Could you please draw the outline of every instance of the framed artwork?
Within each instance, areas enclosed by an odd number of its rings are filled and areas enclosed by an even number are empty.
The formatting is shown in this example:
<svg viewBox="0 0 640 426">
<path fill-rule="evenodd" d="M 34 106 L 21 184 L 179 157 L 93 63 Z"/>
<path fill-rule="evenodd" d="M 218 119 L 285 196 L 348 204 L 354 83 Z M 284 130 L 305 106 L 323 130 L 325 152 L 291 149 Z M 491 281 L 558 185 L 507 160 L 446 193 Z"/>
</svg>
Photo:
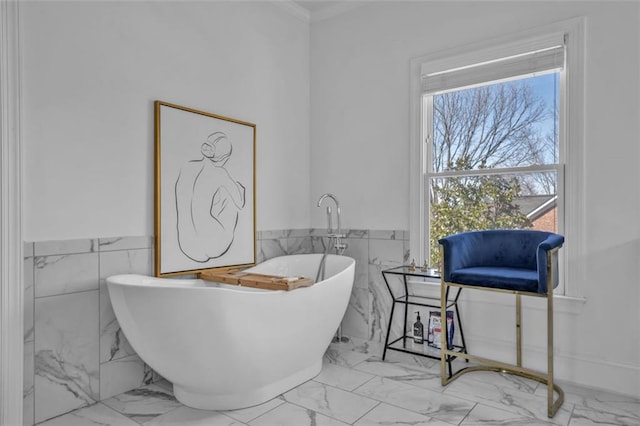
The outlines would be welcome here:
<svg viewBox="0 0 640 426">
<path fill-rule="evenodd" d="M 164 276 L 196 273 L 205 270 L 223 267 L 256 265 L 255 176 L 255 156 L 256 128 L 254 124 L 156 100 L 155 105 L 155 276 Z"/>
</svg>

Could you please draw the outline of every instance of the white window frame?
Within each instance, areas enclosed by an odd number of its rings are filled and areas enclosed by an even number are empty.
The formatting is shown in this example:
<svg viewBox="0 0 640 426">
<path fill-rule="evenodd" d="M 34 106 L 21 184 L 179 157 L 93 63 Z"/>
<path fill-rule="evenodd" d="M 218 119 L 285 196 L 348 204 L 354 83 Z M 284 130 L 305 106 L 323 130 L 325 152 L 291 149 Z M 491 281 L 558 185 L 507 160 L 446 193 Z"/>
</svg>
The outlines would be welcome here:
<svg viewBox="0 0 640 426">
<path fill-rule="evenodd" d="M 585 198 L 584 193 L 584 56 L 585 18 L 580 17 L 490 40 L 416 58 L 411 61 L 410 127 L 410 257 L 422 264 L 426 255 L 426 213 L 428 215 L 425 161 L 430 145 L 423 136 L 424 123 L 423 114 L 422 69 L 436 63 L 441 67 L 453 68 L 511 55 L 513 51 L 525 51 L 532 41 L 557 33 L 566 34 L 566 60 L 560 83 L 564 91 L 559 107 L 561 127 L 559 137 L 563 142 L 560 146 L 560 157 L 565 166 L 558 169 L 558 187 L 563 188 L 564 197 L 558 197 L 558 213 L 563 215 L 563 227 L 562 232 L 566 239 L 561 255 L 562 287 L 557 294 L 573 297 L 580 297 L 579 283 L 584 282 L 585 272 L 578 261 L 583 255 L 585 238 L 584 225 Z"/>
</svg>

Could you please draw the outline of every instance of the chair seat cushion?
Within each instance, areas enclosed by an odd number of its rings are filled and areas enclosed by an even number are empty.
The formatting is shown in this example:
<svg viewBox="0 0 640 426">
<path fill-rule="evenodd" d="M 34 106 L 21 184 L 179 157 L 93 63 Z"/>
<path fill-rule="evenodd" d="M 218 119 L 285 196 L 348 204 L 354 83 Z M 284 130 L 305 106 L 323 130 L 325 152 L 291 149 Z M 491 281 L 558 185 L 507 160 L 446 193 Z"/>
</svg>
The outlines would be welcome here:
<svg viewBox="0 0 640 426">
<path fill-rule="evenodd" d="M 521 268 L 486 266 L 478 266 L 458 269 L 451 272 L 450 281 L 454 283 L 483 287 L 532 292 L 538 292 L 538 272 L 535 270 Z"/>
</svg>

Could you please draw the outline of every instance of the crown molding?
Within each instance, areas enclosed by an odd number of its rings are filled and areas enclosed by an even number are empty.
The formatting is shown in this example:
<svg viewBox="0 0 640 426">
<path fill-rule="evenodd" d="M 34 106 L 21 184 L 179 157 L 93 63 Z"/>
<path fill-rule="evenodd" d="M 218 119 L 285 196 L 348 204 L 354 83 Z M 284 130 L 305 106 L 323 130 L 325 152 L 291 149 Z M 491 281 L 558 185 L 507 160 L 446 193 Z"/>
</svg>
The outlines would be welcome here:
<svg viewBox="0 0 640 426">
<path fill-rule="evenodd" d="M 338 16 L 355 9 L 360 7 L 368 3 L 364 1 L 344 1 L 314 12 L 311 15 L 311 23 L 329 19 Z"/>
<path fill-rule="evenodd" d="M 282 9 L 286 11 L 295 17 L 305 22 L 309 23 L 311 20 L 311 12 L 307 9 L 301 6 L 292 0 L 277 0 L 273 2 Z"/>
<path fill-rule="evenodd" d="M 305 22 L 310 23 L 316 22 L 332 18 L 338 16 L 347 12 L 365 5 L 368 1 L 355 1 L 347 0 L 316 10 L 312 12 L 308 9 L 302 6 L 293 0 L 274 0 L 273 3 L 297 18 Z"/>
</svg>

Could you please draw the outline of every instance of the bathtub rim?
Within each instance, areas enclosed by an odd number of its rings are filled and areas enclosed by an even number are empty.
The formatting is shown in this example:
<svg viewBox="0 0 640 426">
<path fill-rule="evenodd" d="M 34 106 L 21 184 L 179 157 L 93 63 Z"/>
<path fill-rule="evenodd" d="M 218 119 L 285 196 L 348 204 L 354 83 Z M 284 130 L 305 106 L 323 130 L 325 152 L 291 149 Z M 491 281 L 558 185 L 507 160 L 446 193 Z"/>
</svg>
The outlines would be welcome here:
<svg viewBox="0 0 640 426">
<path fill-rule="evenodd" d="M 154 288 L 190 290 L 205 289 L 216 289 L 219 291 L 231 291 L 241 293 L 254 294 L 271 294 L 286 293 L 291 292 L 286 290 L 271 290 L 204 280 L 197 278 L 185 278 L 157 277 L 149 275 L 139 274 L 116 274 L 106 278 L 106 282 L 108 286 L 113 285 L 144 288 L 150 288 L 152 283 Z M 346 262 L 343 268 L 335 274 L 321 281 L 316 282 L 310 286 L 295 289 L 296 291 L 303 290 L 307 291 L 327 281 L 335 278 L 347 273 L 351 267 L 355 267 L 356 260 L 350 256 L 333 254 L 326 255 L 335 258 L 344 259 Z M 253 269 L 269 262 L 273 262 L 287 258 L 322 257 L 324 253 L 310 253 L 306 254 L 285 255 L 272 258 L 246 269 L 247 270 Z"/>
</svg>

